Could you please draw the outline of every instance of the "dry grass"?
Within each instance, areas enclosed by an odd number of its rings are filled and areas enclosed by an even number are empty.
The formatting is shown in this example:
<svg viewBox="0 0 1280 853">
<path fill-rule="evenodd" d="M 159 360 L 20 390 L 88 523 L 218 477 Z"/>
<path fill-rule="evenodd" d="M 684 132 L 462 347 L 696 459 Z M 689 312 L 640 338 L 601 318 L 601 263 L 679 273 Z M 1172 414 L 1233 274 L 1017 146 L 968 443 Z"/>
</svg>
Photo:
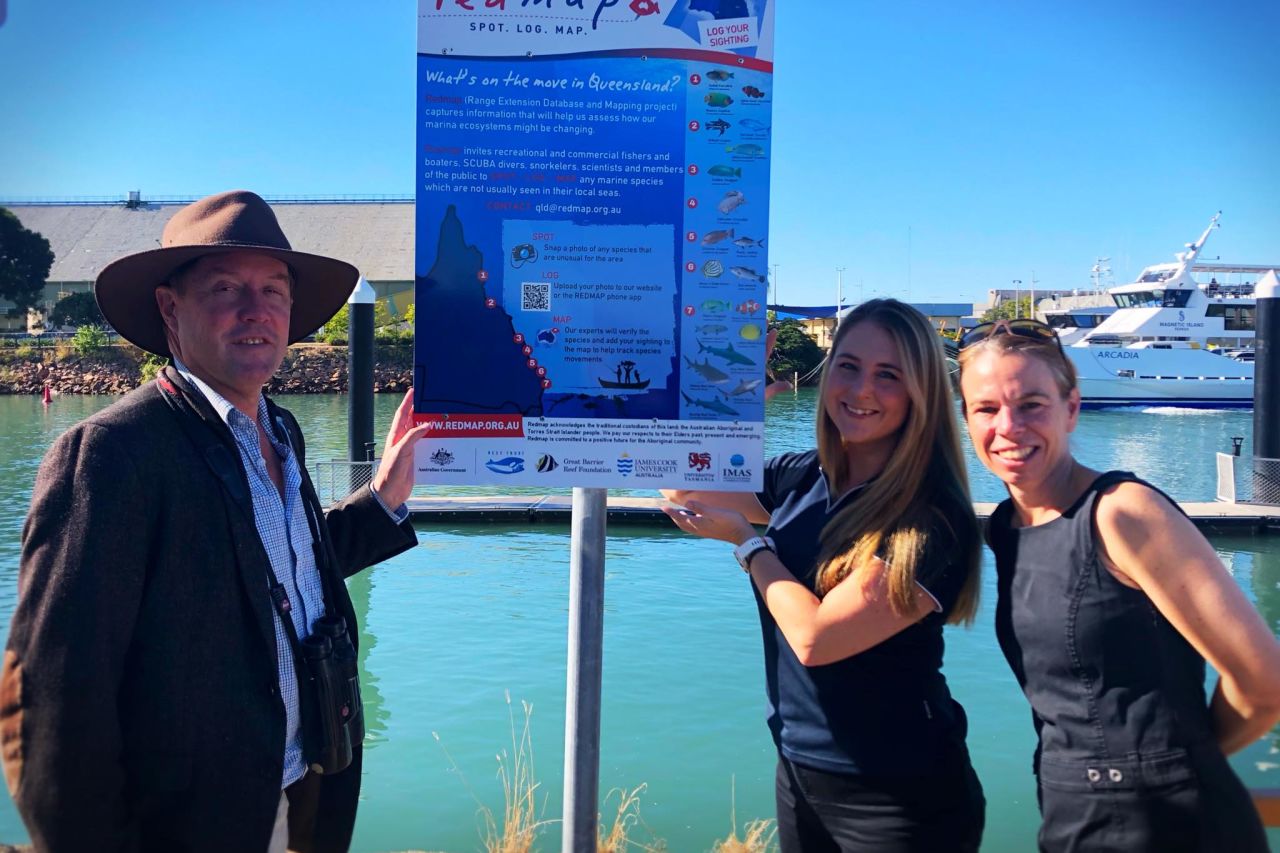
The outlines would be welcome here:
<svg viewBox="0 0 1280 853">
<path fill-rule="evenodd" d="M 731 830 L 729 836 L 714 843 L 709 853 L 768 853 L 777 849 L 775 844 L 777 829 L 775 819 L 758 819 L 750 821 L 743 827 L 743 837 L 739 839 L 736 818 L 736 783 L 731 779 Z"/>
<path fill-rule="evenodd" d="M 644 783 L 631 790 L 613 789 L 605 799 L 606 805 L 613 796 L 618 796 L 618 804 L 612 825 L 606 833 L 602 818 L 598 828 L 597 853 L 623 853 L 631 848 L 648 853 L 661 853 L 666 850 L 665 842 L 652 838 L 653 834 L 639 817 L 640 795 L 646 788 Z M 649 836 L 649 841 L 641 841 L 634 837 L 636 830 L 642 827 Z"/>
<path fill-rule="evenodd" d="M 505 695 L 508 709 L 511 744 L 510 751 L 503 749 L 497 756 L 498 776 L 502 783 L 504 804 L 500 822 L 491 809 L 479 799 L 436 732 L 431 733 L 449 761 L 451 769 L 456 772 L 477 805 L 482 825 L 480 831 L 486 853 L 532 853 L 539 830 L 550 822 L 540 816 L 546 800 L 540 806 L 537 799 L 539 785 L 534 772 L 534 757 L 530 729 L 532 706 L 522 700 L 523 724 L 518 732 L 509 690 Z"/>
<path fill-rule="evenodd" d="M 486 853 L 533 853 L 540 832 L 547 825 L 558 822 L 544 818 L 546 796 L 539 798 L 540 783 L 536 779 L 530 727 L 533 706 L 522 700 L 523 723 L 518 728 L 509 691 L 505 694 L 508 707 L 511 745 L 496 756 L 504 801 L 501 817 L 479 799 L 436 732 L 432 732 L 454 771 L 477 804 L 482 842 Z M 666 853 L 666 842 L 656 838 L 640 817 L 640 798 L 647 786 L 642 784 L 630 790 L 614 789 L 605 798 L 606 805 L 616 796 L 618 800 L 612 823 L 606 832 L 604 819 L 598 823 L 597 853 Z M 731 830 L 729 836 L 714 843 L 709 853 L 772 853 L 777 850 L 775 820 L 751 820 L 742 827 L 743 836 L 739 838 L 735 805 L 731 809 Z M 636 835 L 648 835 L 644 841 Z"/>
</svg>

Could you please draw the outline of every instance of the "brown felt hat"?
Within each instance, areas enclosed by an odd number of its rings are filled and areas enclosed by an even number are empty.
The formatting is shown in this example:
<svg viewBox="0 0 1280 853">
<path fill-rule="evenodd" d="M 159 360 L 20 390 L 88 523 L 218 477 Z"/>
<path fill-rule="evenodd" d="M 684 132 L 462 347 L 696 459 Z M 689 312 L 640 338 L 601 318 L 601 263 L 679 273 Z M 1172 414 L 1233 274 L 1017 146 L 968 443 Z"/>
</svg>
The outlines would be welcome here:
<svg viewBox="0 0 1280 853">
<path fill-rule="evenodd" d="M 117 258 L 100 272 L 95 284 L 95 296 L 104 317 L 125 339 L 152 353 L 168 357 L 170 353 L 154 292 L 185 264 L 208 254 L 254 251 L 279 259 L 290 267 L 294 280 L 288 343 L 294 343 L 319 328 L 339 310 L 355 288 L 359 274 L 354 266 L 339 260 L 292 250 L 270 206 L 259 195 L 238 189 L 200 199 L 177 212 L 164 227 L 160 248 Z"/>
</svg>

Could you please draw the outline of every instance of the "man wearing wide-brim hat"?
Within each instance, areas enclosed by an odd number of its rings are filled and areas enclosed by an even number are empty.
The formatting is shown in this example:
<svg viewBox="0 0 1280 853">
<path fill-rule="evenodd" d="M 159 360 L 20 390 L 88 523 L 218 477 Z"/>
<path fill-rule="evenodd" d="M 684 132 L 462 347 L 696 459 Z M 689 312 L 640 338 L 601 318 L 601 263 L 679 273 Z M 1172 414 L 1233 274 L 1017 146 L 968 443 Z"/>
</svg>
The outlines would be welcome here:
<svg viewBox="0 0 1280 853">
<path fill-rule="evenodd" d="M 326 719 L 319 710 L 310 648 L 351 649 L 334 629 L 339 617 L 352 644 L 358 632 L 343 578 L 415 545 L 404 504 L 412 488 L 414 429 L 409 395 L 399 408 L 374 482 L 327 511 L 320 506 L 306 472 L 302 432 L 292 415 L 265 397 L 262 389 L 280 365 L 288 345 L 315 330 L 341 307 L 357 282 L 357 271 L 345 262 L 292 250 L 268 204 L 251 192 L 235 191 L 202 199 L 177 212 L 165 227 L 161 248 L 121 258 L 101 271 L 94 290 L 105 317 L 128 341 L 172 360 L 153 381 L 69 430 L 54 443 L 41 464 L 23 537 L 17 603 L 0 678 L 0 737 L 6 781 L 38 851 L 114 850 L 265 851 L 347 849 L 361 780 L 359 702 L 342 693 Z M 339 719 L 353 741 L 346 752 L 316 749 L 316 720 Z"/>
</svg>

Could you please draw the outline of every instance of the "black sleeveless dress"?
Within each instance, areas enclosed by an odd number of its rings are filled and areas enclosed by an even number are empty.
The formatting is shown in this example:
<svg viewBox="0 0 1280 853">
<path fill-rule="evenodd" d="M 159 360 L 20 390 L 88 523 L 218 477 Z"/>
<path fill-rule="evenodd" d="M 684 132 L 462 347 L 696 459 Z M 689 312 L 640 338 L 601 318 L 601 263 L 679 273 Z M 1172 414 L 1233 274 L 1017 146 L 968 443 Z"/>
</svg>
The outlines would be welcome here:
<svg viewBox="0 0 1280 853">
<path fill-rule="evenodd" d="M 987 530 L 998 571 L 997 635 L 1001 648 L 1031 705 L 1039 741 L 1034 762 L 1043 823 L 1038 837 L 1041 851 L 1268 851 L 1265 833 L 1249 795 L 1215 741 L 1205 688 L 1205 661 L 1162 615 L 1144 593 L 1118 582 L 1098 558 L 1094 528 L 1095 501 L 1100 492 L 1124 480 L 1145 483 L 1127 472 L 1110 472 L 1099 477 L 1060 518 L 1034 527 L 1012 527 L 1013 505 L 1008 499 L 995 510 Z"/>
</svg>

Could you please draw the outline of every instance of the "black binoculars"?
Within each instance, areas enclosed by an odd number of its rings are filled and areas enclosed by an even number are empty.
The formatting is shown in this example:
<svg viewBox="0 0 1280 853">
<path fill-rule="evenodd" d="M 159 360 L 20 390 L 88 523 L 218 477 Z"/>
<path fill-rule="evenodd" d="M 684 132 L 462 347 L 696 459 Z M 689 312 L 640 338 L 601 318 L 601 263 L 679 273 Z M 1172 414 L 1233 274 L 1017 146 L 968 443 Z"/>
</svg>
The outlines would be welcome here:
<svg viewBox="0 0 1280 853">
<path fill-rule="evenodd" d="M 353 746 L 361 744 L 364 736 L 363 715 L 355 650 L 348 634 L 345 621 L 341 616 L 327 615 L 315 620 L 311 634 L 301 641 L 304 664 L 303 750 L 308 769 L 318 774 L 333 774 L 345 769 L 352 762 Z"/>
</svg>

